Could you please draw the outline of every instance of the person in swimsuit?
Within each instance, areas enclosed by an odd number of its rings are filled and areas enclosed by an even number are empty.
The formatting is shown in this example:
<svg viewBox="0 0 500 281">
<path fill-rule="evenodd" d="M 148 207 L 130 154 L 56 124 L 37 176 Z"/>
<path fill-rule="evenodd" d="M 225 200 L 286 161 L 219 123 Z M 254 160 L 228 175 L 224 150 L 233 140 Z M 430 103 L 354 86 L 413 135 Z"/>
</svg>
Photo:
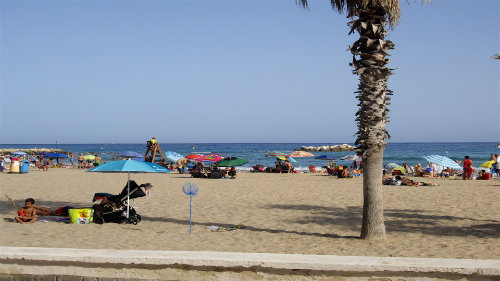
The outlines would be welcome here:
<svg viewBox="0 0 500 281">
<path fill-rule="evenodd" d="M 37 218 L 36 210 L 33 206 L 35 201 L 31 198 L 27 198 L 25 201 L 25 205 L 22 209 L 18 211 L 18 216 L 14 219 L 21 224 L 32 223 L 36 222 Z"/>
<path fill-rule="evenodd" d="M 78 157 L 78 168 L 84 168 L 84 159 L 83 154 L 80 153 Z"/>
</svg>

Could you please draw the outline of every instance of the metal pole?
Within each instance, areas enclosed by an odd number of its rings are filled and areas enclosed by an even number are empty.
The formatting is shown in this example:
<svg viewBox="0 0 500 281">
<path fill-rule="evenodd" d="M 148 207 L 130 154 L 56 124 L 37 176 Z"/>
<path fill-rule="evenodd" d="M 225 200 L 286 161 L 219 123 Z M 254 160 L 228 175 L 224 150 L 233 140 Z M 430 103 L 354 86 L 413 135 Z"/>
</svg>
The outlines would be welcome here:
<svg viewBox="0 0 500 281">
<path fill-rule="evenodd" d="M 130 203 L 129 201 L 130 197 L 129 199 L 130 183 L 130 172 L 128 172 L 128 176 L 127 189 L 127 208 L 126 217 L 128 220 L 129 216 L 129 209 Z"/>
<path fill-rule="evenodd" d="M 192 233 L 192 196 L 190 196 L 190 236 Z"/>
</svg>

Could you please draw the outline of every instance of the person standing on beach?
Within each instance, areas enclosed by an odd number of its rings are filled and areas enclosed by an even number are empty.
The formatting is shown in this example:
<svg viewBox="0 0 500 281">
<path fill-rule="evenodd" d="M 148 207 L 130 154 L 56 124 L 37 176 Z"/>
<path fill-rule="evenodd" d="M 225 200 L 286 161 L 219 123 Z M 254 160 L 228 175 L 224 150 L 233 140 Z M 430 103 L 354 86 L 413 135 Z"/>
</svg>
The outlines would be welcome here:
<svg viewBox="0 0 500 281">
<path fill-rule="evenodd" d="M 82 153 L 80 153 L 78 157 L 78 168 L 84 168 L 84 157 Z"/>
<path fill-rule="evenodd" d="M 463 163 L 463 180 L 472 180 L 472 176 L 473 172 L 472 166 L 473 164 L 469 157 L 470 156 L 465 156 Z"/>
<path fill-rule="evenodd" d="M 492 176 L 496 174 L 498 178 L 500 172 L 499 167 L 500 169 L 499 163 L 498 154 L 491 154 L 491 158 L 488 160 L 493 161 L 491 168 L 491 174 Z"/>
</svg>

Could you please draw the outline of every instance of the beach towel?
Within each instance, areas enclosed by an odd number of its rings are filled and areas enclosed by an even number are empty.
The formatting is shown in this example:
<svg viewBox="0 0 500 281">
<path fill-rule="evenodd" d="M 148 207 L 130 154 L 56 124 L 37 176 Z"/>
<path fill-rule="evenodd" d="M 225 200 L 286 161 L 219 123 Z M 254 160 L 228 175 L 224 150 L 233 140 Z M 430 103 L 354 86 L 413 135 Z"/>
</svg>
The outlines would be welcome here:
<svg viewBox="0 0 500 281">
<path fill-rule="evenodd" d="M 38 222 L 62 222 L 69 223 L 69 217 L 67 216 L 38 216 Z"/>
</svg>

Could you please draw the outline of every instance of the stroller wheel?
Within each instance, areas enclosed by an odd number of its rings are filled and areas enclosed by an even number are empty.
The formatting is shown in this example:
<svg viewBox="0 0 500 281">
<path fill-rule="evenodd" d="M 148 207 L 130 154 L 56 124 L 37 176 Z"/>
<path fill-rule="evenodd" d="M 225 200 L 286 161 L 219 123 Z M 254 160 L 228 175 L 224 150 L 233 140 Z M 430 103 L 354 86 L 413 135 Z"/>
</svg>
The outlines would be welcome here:
<svg viewBox="0 0 500 281">
<path fill-rule="evenodd" d="M 104 222 L 104 221 L 103 217 L 99 217 L 95 219 L 94 223 L 99 224 L 103 224 Z"/>
<path fill-rule="evenodd" d="M 136 217 L 134 216 L 132 217 L 131 217 L 127 219 L 127 223 L 135 225 L 137 225 L 138 221 Z"/>
<path fill-rule="evenodd" d="M 138 223 L 139 222 L 142 220 L 142 217 L 138 214 L 135 216 Z"/>
</svg>

